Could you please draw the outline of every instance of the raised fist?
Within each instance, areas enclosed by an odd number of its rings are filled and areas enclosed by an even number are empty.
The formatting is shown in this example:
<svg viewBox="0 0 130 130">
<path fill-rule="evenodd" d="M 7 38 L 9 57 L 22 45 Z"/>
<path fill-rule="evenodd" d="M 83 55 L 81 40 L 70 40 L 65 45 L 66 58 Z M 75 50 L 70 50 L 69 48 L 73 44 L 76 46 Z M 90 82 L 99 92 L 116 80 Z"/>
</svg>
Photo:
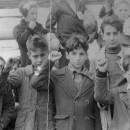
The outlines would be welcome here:
<svg viewBox="0 0 130 130">
<path fill-rule="evenodd" d="M 29 24 L 29 28 L 34 29 L 36 25 L 36 22 L 35 21 L 31 21 Z"/>
<path fill-rule="evenodd" d="M 96 68 L 101 72 L 106 72 L 107 68 L 107 59 L 105 58 L 103 59 L 97 59 L 96 64 Z"/>
<path fill-rule="evenodd" d="M 51 51 L 48 57 L 49 60 L 53 62 L 55 62 L 60 59 L 62 55 L 61 52 L 55 51 Z"/>
</svg>

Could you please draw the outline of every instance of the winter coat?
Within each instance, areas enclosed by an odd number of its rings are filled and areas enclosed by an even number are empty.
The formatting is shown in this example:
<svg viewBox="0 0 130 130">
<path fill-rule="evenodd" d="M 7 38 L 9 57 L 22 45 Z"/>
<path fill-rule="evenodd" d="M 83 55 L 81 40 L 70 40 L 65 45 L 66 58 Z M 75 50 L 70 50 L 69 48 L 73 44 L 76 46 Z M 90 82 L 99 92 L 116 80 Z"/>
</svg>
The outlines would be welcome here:
<svg viewBox="0 0 130 130">
<path fill-rule="evenodd" d="M 13 118 L 14 110 L 14 105 L 15 107 L 13 96 L 11 90 L 10 92 L 2 95 L 1 93 L 0 98 L 0 130 L 3 130 L 3 128 L 6 128 L 11 120 L 12 116 Z"/>
<path fill-rule="evenodd" d="M 56 120 L 56 126 L 57 130 L 101 130 L 101 126 L 99 110 L 97 106 L 97 104 L 94 100 L 94 94 L 93 90 L 94 88 L 94 84 L 88 71 L 84 72 L 84 74 L 86 77 L 85 81 L 84 82 L 80 91 L 78 92 L 75 84 L 69 72 L 68 67 L 64 67 L 63 69 L 59 69 L 51 72 L 50 79 L 50 86 L 49 88 L 53 90 L 56 108 L 56 114 L 54 117 Z M 35 88 L 40 91 L 40 90 L 44 90 L 48 89 L 48 77 L 49 72 L 48 63 L 45 63 L 40 74 L 36 77 L 35 77 L 32 87 Z M 52 62 L 50 65 L 51 65 L 52 68 Z"/>
<path fill-rule="evenodd" d="M 96 76 L 95 85 L 95 100 L 106 105 L 112 105 L 114 106 L 113 111 L 113 116 L 110 127 L 109 126 L 108 130 L 130 130 L 130 106 L 128 96 L 127 89 L 127 85 L 125 79 L 124 82 L 120 83 L 120 86 L 117 88 L 115 88 L 108 90 L 107 81 L 108 80 L 107 77 L 101 77 L 103 78 L 97 77 Z"/>
<path fill-rule="evenodd" d="M 48 16 L 46 23 L 46 28 L 49 32 L 51 27 L 51 32 L 56 33 L 56 34 L 62 45 L 63 46 L 65 46 L 66 40 L 68 40 L 72 35 L 77 33 L 78 34 L 83 34 L 87 36 L 87 33 L 86 35 L 85 30 L 83 26 L 83 20 L 79 19 L 77 15 L 66 0 L 65 0 L 58 2 L 54 3 L 53 7 L 52 5 L 52 9 L 51 13 Z M 84 12 L 86 8 L 83 4 L 84 3 L 79 2 L 78 4 L 76 1 L 76 4 L 77 10 L 83 13 L 84 13 Z M 55 27 L 56 23 L 57 25 L 57 30 Z M 50 21 L 50 16 L 51 14 L 51 19 Z"/>
<path fill-rule="evenodd" d="M 16 72 L 11 75 L 10 76 L 6 84 L 6 87 L 4 84 L 4 89 L 0 88 L 3 92 L 7 92 L 11 90 L 12 89 L 16 89 L 17 87 L 18 92 L 19 104 L 20 104 L 18 113 L 17 118 L 15 124 L 15 130 L 46 130 L 48 126 L 48 130 L 50 130 L 54 129 L 54 121 L 52 117 L 54 113 L 53 112 L 54 108 L 53 107 L 53 95 L 51 95 L 51 91 L 49 97 L 48 95 L 48 91 L 38 91 L 30 86 L 30 81 L 34 74 L 34 71 L 32 65 L 25 66 L 27 67 L 17 69 Z M 49 102 L 48 100 L 49 98 Z"/>
<path fill-rule="evenodd" d="M 28 27 L 28 24 L 23 18 L 18 25 L 14 27 L 13 31 L 13 35 L 17 42 L 20 50 L 21 58 L 21 64 L 23 68 L 25 66 L 31 64 L 31 62 L 28 57 L 27 53 L 26 42 L 29 36 L 32 35 L 37 34 L 39 35 L 44 34 L 42 35 L 47 34 L 47 32 L 42 26 L 40 23 L 35 23 L 37 24 L 35 28 L 33 30 Z"/>
</svg>

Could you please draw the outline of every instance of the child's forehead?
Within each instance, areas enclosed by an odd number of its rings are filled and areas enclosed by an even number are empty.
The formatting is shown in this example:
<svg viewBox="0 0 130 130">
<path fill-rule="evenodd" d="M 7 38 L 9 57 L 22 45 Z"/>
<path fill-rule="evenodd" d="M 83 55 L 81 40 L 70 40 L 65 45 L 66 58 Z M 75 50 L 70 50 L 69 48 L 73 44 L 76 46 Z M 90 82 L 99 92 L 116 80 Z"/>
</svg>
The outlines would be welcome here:
<svg viewBox="0 0 130 130">
<path fill-rule="evenodd" d="M 112 24 L 106 24 L 104 27 L 104 32 L 119 32 L 116 27 L 111 25 Z"/>
<path fill-rule="evenodd" d="M 71 51 L 74 52 L 81 52 L 88 53 L 81 47 L 77 47 L 79 48 L 75 48 Z"/>
<path fill-rule="evenodd" d="M 35 48 L 35 50 L 31 50 L 30 54 L 31 52 L 31 54 L 38 53 L 45 53 L 43 54 L 48 53 L 48 49 L 46 48 Z"/>
</svg>

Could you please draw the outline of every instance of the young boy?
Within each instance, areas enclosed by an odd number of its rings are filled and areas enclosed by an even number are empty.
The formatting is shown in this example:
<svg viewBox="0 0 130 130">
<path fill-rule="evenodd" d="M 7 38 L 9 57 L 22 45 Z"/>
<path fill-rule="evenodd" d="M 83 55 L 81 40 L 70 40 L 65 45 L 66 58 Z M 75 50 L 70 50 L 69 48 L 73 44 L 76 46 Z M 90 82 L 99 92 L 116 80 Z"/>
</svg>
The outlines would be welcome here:
<svg viewBox="0 0 130 130">
<path fill-rule="evenodd" d="M 106 105 L 114 105 L 113 112 L 113 118 L 110 125 L 109 130 L 130 130 L 130 101 L 129 103 L 130 97 L 130 91 L 129 93 L 130 87 L 129 85 L 130 81 L 130 75 L 129 77 L 130 71 L 130 55 L 126 55 L 128 56 L 124 56 L 123 61 L 123 69 L 124 69 L 127 80 L 125 78 L 118 86 L 118 88 L 116 88 L 108 90 L 109 85 L 108 87 L 107 80 L 108 80 L 107 75 L 108 69 L 107 71 L 108 63 L 106 59 L 101 59 L 97 60 L 97 70 L 95 86 L 95 98 L 97 101 Z M 127 83 L 128 80 L 128 85 Z"/>
<path fill-rule="evenodd" d="M 31 60 L 32 64 L 22 68 L 18 68 L 12 75 L 11 74 L 6 84 L 1 85 L 1 86 L 0 90 L 4 92 L 8 91 L 12 89 L 18 89 L 19 103 L 19 109 L 15 125 L 15 130 L 46 130 L 46 129 L 50 130 L 54 129 L 53 124 L 54 126 L 52 117 L 53 113 L 53 99 L 50 91 L 49 96 L 47 90 L 42 91 L 38 91 L 30 86 L 30 81 L 33 77 L 37 67 L 41 65 L 45 58 L 45 57 L 48 53 L 48 46 L 45 38 L 42 38 L 34 35 L 29 37 L 26 45 L 27 45 L 29 59 Z"/>
<path fill-rule="evenodd" d="M 47 33 L 47 31 L 43 28 L 42 24 L 39 23 L 37 18 L 38 16 L 38 3 L 37 5 L 36 1 L 32 0 L 28 0 L 26 1 L 22 1 L 19 6 L 19 10 L 23 17 L 22 18 L 19 24 L 14 27 L 13 32 L 14 40 L 15 38 L 17 42 L 20 50 L 21 58 L 21 66 L 24 67 L 31 64 L 31 61 L 29 59 L 27 55 L 27 51 L 26 44 L 28 37 L 31 35 L 37 34 L 38 35 L 46 35 Z"/>
<path fill-rule="evenodd" d="M 99 59 L 107 59 L 108 64 L 107 68 L 108 72 L 108 91 L 109 89 L 118 88 L 120 83 L 120 81 L 121 83 L 123 79 L 124 80 L 123 72 L 122 68 L 121 63 L 124 53 L 124 49 L 122 49 L 120 41 L 120 38 L 122 34 L 123 26 L 122 22 L 121 22 L 117 16 L 111 15 L 113 16 L 105 17 L 101 25 L 102 37 L 105 42 L 105 46 L 101 48 L 101 49 L 91 61 L 90 66 L 90 71 L 95 77 L 96 73 L 96 60 Z M 108 130 L 109 127 L 111 123 L 111 120 L 113 116 L 113 106 L 111 105 L 110 107 L 106 106 L 100 104 L 99 107 L 101 108 L 100 112 L 101 116 L 102 126 L 103 130 Z M 110 111 L 111 109 L 111 113 L 110 115 Z"/>
<path fill-rule="evenodd" d="M 43 90 L 52 90 L 54 94 L 54 98 L 56 106 L 56 115 L 55 115 L 57 130 L 101 130 L 100 117 L 98 108 L 95 101 L 94 100 L 94 92 L 93 94 L 94 83 L 92 79 L 90 74 L 86 68 L 84 64 L 87 59 L 87 55 L 88 45 L 86 39 L 86 38 L 81 35 L 73 35 L 66 43 L 66 56 L 69 61 L 69 65 L 61 69 L 54 70 L 50 72 L 48 67 L 52 68 L 54 64 L 54 62 L 61 58 L 61 53 L 56 51 L 52 51 L 49 56 L 49 60 L 47 59 L 42 66 L 39 75 L 35 77 L 35 78 L 32 82 L 32 87 L 38 90 L 38 91 Z"/>
</svg>

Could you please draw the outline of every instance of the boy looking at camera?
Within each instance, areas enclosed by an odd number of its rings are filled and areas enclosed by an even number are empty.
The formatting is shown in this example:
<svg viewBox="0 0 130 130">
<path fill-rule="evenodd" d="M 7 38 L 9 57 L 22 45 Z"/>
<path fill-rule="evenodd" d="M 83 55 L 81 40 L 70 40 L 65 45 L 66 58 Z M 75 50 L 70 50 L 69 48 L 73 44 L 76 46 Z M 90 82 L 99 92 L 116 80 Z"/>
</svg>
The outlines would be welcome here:
<svg viewBox="0 0 130 130">
<path fill-rule="evenodd" d="M 19 109 L 15 125 L 15 130 L 46 130 L 46 129 L 50 130 L 54 129 L 54 125 L 52 115 L 53 117 L 53 99 L 50 91 L 50 94 L 48 94 L 48 91 L 38 91 L 30 86 L 30 81 L 33 80 L 33 76 L 34 76 L 38 66 L 40 66 L 45 59 L 45 57 L 48 53 L 48 44 L 45 38 L 34 35 L 35 36 L 29 36 L 29 37 L 26 44 L 27 46 L 28 52 L 28 56 L 32 63 L 32 64 L 25 67 L 18 68 L 15 72 L 10 75 L 8 80 L 2 84 L 2 81 L 0 87 L 1 92 L 7 92 L 11 90 L 12 89 L 16 89 L 17 87 L 19 99 Z M 8 63 L 8 69 L 12 67 L 14 65 L 9 62 Z"/>
<path fill-rule="evenodd" d="M 90 74 L 86 68 L 84 64 L 87 59 L 87 54 L 88 46 L 87 41 L 85 37 L 81 35 L 73 35 L 66 43 L 66 56 L 69 61 L 69 62 L 68 66 L 64 67 L 64 68 L 51 71 L 52 68 L 55 62 L 60 59 L 61 55 L 61 53 L 57 51 L 52 51 L 49 55 L 49 57 L 45 60 L 47 61 L 42 64 L 41 70 L 38 76 L 36 76 L 34 80 L 32 82 L 32 87 L 38 90 L 39 91 L 44 90 L 52 90 L 54 94 L 54 98 L 56 107 L 56 114 L 54 118 L 56 119 L 56 126 L 57 130 L 80 130 L 78 129 L 87 130 L 101 130 L 101 127 L 99 111 L 95 101 L 94 100 L 94 93 L 93 91 L 94 87 L 94 83 L 92 79 Z"/>
</svg>

